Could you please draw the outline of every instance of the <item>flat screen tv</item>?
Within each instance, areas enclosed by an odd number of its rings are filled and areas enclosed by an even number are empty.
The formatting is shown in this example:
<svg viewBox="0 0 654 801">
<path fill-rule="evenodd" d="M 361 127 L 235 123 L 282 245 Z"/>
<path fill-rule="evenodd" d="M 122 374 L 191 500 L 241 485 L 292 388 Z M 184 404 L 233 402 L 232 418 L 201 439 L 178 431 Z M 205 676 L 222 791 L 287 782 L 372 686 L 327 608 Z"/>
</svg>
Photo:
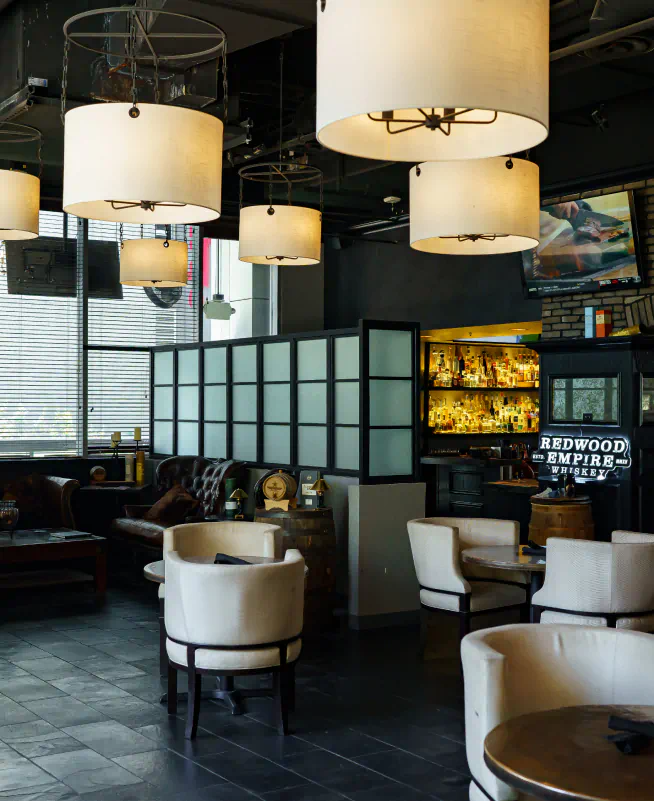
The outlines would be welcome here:
<svg viewBox="0 0 654 801">
<path fill-rule="evenodd" d="M 537 248 L 523 252 L 523 266 L 522 273 L 526 296 L 535 298 L 574 293 L 585 293 L 610 289 L 622 289 L 641 286 L 643 281 L 639 260 L 636 219 L 633 192 L 629 190 L 576 201 L 541 207 L 540 216 L 540 243 Z"/>
</svg>

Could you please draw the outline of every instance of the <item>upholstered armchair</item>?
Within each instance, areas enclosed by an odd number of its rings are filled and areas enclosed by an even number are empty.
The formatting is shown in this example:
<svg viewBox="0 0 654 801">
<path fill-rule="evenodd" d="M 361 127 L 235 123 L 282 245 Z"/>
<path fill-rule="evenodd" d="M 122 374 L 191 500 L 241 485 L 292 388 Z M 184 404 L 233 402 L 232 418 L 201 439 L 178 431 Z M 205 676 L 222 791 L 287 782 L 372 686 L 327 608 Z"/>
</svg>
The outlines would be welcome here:
<svg viewBox="0 0 654 801">
<path fill-rule="evenodd" d="M 529 797 L 519 793 L 496 778 L 484 763 L 484 741 L 488 733 L 504 721 L 523 714 L 576 705 L 654 705 L 654 674 L 644 667 L 654 662 L 654 638 L 647 634 L 592 627 L 518 624 L 477 631 L 467 636 L 462 643 L 465 696 L 466 750 L 471 776 L 469 801 L 535 801 Z"/>
<path fill-rule="evenodd" d="M 547 568 L 544 586 L 532 598 L 532 622 L 604 626 L 650 632 L 654 631 L 654 535 L 636 532 L 614 531 L 611 543 L 557 538 L 549 538 L 547 544 Z"/>
<path fill-rule="evenodd" d="M 242 566 L 202 564 L 185 561 L 175 550 L 166 554 L 167 599 L 165 616 L 168 660 L 168 712 L 177 714 L 177 670 L 186 671 L 188 678 L 188 713 L 186 731 L 187 740 L 195 737 L 199 721 L 202 675 L 223 676 L 272 673 L 280 734 L 288 734 L 288 712 L 294 705 L 294 666 L 301 653 L 304 600 L 304 560 L 298 550 L 288 550 L 283 562 Z"/>
<path fill-rule="evenodd" d="M 163 531 L 163 550 L 164 558 L 171 552 L 176 551 L 182 558 L 193 557 L 213 558 L 218 552 L 236 557 L 243 556 L 252 556 L 282 558 L 282 531 L 279 527 L 267 524 L 241 521 L 219 521 L 184 524 L 172 527 Z M 159 584 L 160 611 L 159 615 L 160 635 L 160 662 L 162 667 L 166 665 L 167 659 L 165 649 L 165 614 L 164 605 L 166 594 L 166 584 Z"/>
<path fill-rule="evenodd" d="M 469 632 L 472 616 L 511 609 L 519 609 L 526 614 L 527 593 L 524 585 L 526 578 L 522 575 L 461 564 L 461 550 L 476 546 L 517 545 L 519 538 L 519 524 L 513 521 L 454 518 L 419 518 L 407 523 L 414 564 L 420 588 L 421 622 L 421 654 L 425 651 L 427 635 L 427 614 L 437 611 L 459 617 L 461 638 Z"/>
</svg>

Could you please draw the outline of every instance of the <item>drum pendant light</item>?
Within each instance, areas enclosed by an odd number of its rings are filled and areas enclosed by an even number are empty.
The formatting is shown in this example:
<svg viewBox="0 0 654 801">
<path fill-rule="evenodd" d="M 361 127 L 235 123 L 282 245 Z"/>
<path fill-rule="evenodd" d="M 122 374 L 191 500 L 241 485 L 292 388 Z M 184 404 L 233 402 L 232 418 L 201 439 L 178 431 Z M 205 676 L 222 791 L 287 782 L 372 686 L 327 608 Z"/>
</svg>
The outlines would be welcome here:
<svg viewBox="0 0 654 801">
<path fill-rule="evenodd" d="M 187 285 L 188 269 L 188 247 L 186 242 L 157 238 L 127 240 L 121 242 L 120 259 L 120 283 L 127 286 L 174 287 Z"/>
<path fill-rule="evenodd" d="M 24 240 L 37 238 L 39 234 L 40 178 L 42 166 L 41 161 L 41 152 L 42 138 L 40 132 L 33 127 L 7 122 L 0 124 L 0 142 L 15 145 L 37 141 L 39 168 L 39 177 L 19 170 L 0 170 L 0 240 Z"/>
<path fill-rule="evenodd" d="M 283 41 L 280 52 L 280 104 L 279 159 L 275 162 L 248 165 L 239 171 L 240 187 L 239 258 L 245 263 L 306 266 L 320 262 L 323 200 L 323 174 L 319 169 L 298 161 L 282 161 L 283 115 Z M 293 188 L 301 184 L 318 184 L 320 193 L 320 210 L 291 204 Z M 268 205 L 243 206 L 243 181 L 267 184 L 268 194 Z M 273 190 L 275 186 L 284 187 L 287 198 L 287 205 L 273 203 Z"/>
<path fill-rule="evenodd" d="M 65 114 L 63 210 L 79 217 L 116 222 L 160 224 L 184 224 L 205 222 L 220 217 L 224 125 L 222 120 L 201 111 L 159 103 L 159 66 L 163 61 L 194 60 L 220 51 L 225 75 L 226 41 L 224 32 L 215 25 L 191 17 L 153 9 L 124 7 L 89 11 L 69 19 L 64 26 L 65 42 L 62 110 L 64 106 L 70 43 L 126 61 L 131 68 L 132 103 L 101 103 L 76 108 Z M 168 32 L 171 19 L 181 19 L 205 32 L 188 34 L 192 41 L 211 41 L 212 47 L 199 53 L 170 55 L 168 44 L 165 55 L 156 55 L 155 45 L 162 38 L 175 39 L 176 33 Z M 76 22 L 109 14 L 126 15 L 126 32 L 120 35 L 117 24 L 107 36 L 108 49 L 101 51 L 82 43 L 93 33 L 79 31 Z M 139 103 L 137 95 L 137 68 L 141 61 L 154 66 L 155 103 Z M 116 36 L 125 39 L 125 53 L 111 52 L 110 46 Z M 152 32 L 144 25 L 147 19 L 154 25 L 160 14 L 167 17 L 166 24 Z M 180 42 L 189 41 L 178 33 Z M 97 43 L 97 34 L 88 40 Z"/>
<path fill-rule="evenodd" d="M 484 255 L 517 252 L 536 247 L 539 240 L 539 222 L 540 204 L 538 167 L 530 161 L 498 157 L 471 161 L 429 162 L 418 165 L 410 171 L 410 242 L 413 249 L 429 253 L 457 255 Z"/>
<path fill-rule="evenodd" d="M 318 0 L 317 23 L 317 140 L 330 149 L 355 156 L 392 161 L 423 161 L 483 158 L 523 151 L 542 142 L 548 136 L 549 69 L 549 0 L 355 0 Z"/>
</svg>

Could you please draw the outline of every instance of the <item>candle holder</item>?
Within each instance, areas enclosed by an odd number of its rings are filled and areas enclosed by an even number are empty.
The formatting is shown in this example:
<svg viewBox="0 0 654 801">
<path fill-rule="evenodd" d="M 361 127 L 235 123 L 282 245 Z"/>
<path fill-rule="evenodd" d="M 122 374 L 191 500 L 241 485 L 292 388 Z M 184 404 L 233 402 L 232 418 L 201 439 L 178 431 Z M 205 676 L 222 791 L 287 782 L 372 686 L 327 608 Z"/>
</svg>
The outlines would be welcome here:
<svg viewBox="0 0 654 801">
<path fill-rule="evenodd" d="M 19 511 L 15 501 L 0 501 L 0 532 L 8 532 L 12 541 L 14 536 L 14 532 L 17 527 L 19 518 Z"/>
</svg>

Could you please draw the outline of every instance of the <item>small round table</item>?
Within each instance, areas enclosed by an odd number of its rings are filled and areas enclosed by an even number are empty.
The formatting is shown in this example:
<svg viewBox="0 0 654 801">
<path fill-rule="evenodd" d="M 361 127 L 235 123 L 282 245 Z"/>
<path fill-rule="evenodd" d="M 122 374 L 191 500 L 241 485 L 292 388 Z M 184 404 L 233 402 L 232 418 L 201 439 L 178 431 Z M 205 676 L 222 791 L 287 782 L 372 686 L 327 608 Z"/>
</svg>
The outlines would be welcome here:
<svg viewBox="0 0 654 801">
<path fill-rule="evenodd" d="M 143 570 L 145 579 L 160 584 L 165 584 L 165 560 L 159 560 L 146 565 Z M 252 564 L 271 564 L 280 562 L 281 560 L 270 557 L 245 556 L 239 557 Z M 213 564 L 215 557 L 184 557 L 185 561 L 198 564 Z"/>
<path fill-rule="evenodd" d="M 489 546 L 469 548 L 463 551 L 461 557 L 463 562 L 489 568 L 527 572 L 530 578 L 529 601 L 535 592 L 542 588 L 546 569 L 545 556 L 522 554 L 520 546 Z"/>
<path fill-rule="evenodd" d="M 594 706 L 577 706 L 526 714 L 507 721 L 490 732 L 485 740 L 484 757 L 489 770 L 501 780 L 518 791 L 543 801 L 650 801 L 654 796 L 654 742 L 638 755 L 626 756 L 605 738 L 609 735 L 608 722 L 610 714 L 642 720 L 654 720 L 654 707 Z"/>
</svg>

